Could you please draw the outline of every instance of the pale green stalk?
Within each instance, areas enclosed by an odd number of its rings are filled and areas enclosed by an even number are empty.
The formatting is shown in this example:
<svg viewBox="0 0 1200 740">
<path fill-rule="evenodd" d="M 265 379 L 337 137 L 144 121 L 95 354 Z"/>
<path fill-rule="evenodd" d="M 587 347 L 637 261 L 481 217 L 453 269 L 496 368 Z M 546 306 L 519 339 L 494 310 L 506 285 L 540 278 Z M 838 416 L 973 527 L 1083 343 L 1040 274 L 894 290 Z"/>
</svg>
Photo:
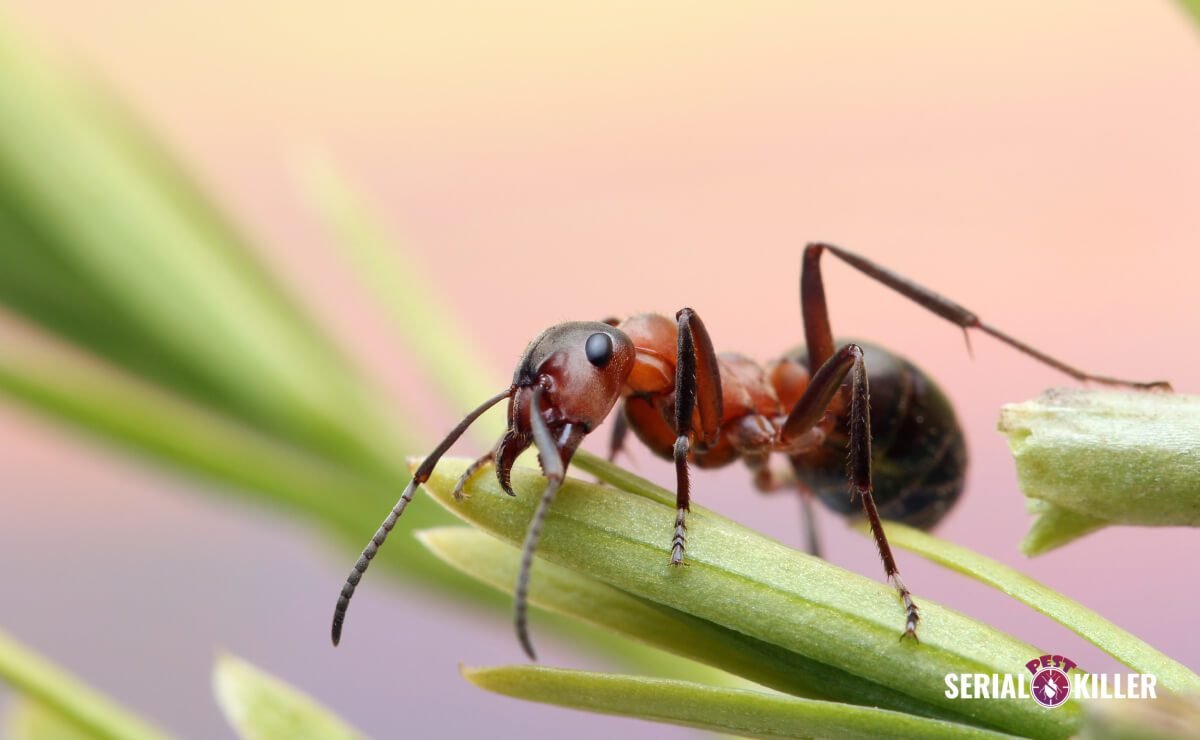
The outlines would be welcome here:
<svg viewBox="0 0 1200 740">
<path fill-rule="evenodd" d="M 166 737 L 164 733 L 134 715 L 37 654 L 0 632 L 0 679 L 19 692 L 43 705 L 89 737 L 116 740 L 159 740 Z"/>
<path fill-rule="evenodd" d="M 712 687 L 690 682 L 528 666 L 510 666 L 491 668 L 464 668 L 463 676 L 476 685 L 496 693 L 566 707 L 633 717 L 746 737 L 765 738 L 824 738 L 830 740 L 867 740 L 877 738 L 1003 738 L 1011 735 L 889 711 L 738 689 Z"/>
</svg>

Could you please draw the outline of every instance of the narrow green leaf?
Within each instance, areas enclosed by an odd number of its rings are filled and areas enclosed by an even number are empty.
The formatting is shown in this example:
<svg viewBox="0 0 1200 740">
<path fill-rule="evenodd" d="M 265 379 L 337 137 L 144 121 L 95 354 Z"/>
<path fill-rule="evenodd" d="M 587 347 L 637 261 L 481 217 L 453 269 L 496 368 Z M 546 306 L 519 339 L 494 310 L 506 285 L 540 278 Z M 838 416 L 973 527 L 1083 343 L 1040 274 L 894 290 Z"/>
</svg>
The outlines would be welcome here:
<svg viewBox="0 0 1200 740">
<path fill-rule="evenodd" d="M 6 635 L 0 631 L 0 678 L 29 699 L 37 702 L 79 730 L 84 736 L 109 740 L 155 740 L 166 737 L 161 731 L 119 706 L 109 699 Z"/>
<path fill-rule="evenodd" d="M 1045 614 L 1090 642 L 1136 672 L 1157 675 L 1159 687 L 1176 692 L 1200 692 L 1200 676 L 1091 610 L 1012 568 L 967 549 L 902 524 L 888 522 L 888 536 L 891 543 L 952 570 L 962 573 L 990 586 Z"/>
<path fill-rule="evenodd" d="M 712 687 L 689 682 L 528 666 L 463 669 L 463 676 L 478 687 L 507 696 L 601 713 L 633 717 L 749 737 L 776 738 L 993 738 L 1012 737 L 986 730 L 884 710 L 736 689 Z"/>
<path fill-rule="evenodd" d="M 85 730 L 39 702 L 19 695 L 9 709 L 4 722 L 5 731 L 1 735 L 8 740 L 94 740 L 97 736 Z"/>
<path fill-rule="evenodd" d="M 130 378 L 115 370 L 91 363 L 47 343 L 6 336 L 5 351 L 0 353 L 0 389 L 16 400 L 126 447 L 173 466 L 290 504 L 334 523 L 358 523 L 383 498 L 377 483 L 352 476 L 340 468 L 329 466 L 260 434 Z"/>
<path fill-rule="evenodd" d="M 1048 714 L 1029 699 L 953 700 L 946 697 L 945 675 L 963 673 L 1015 673 L 1040 650 L 933 602 L 918 592 L 917 598 L 922 609 L 921 643 L 899 639 L 903 629 L 903 610 L 893 589 L 783 546 L 700 507 L 689 516 L 688 567 L 671 568 L 668 553 L 674 518 L 673 507 L 620 490 L 571 480 L 566 483 L 547 521 L 539 553 L 543 558 L 635 595 L 733 630 L 970 718 L 973 722 L 1035 737 L 1066 737 L 1078 727 L 1079 707 L 1073 702 Z M 538 472 L 522 468 L 513 472 L 516 499 L 506 496 L 491 476 L 476 476 L 469 487 L 470 500 L 456 504 L 451 491 L 466 462 L 445 460 L 426 486 L 433 496 L 459 516 L 513 544 L 522 541 L 535 504 L 545 484 Z"/>
<path fill-rule="evenodd" d="M 17 402 L 152 461 L 217 484 L 214 492 L 253 498 L 265 504 L 284 506 L 333 531 L 353 548 L 361 548 L 394 501 L 400 488 L 289 446 L 227 418 L 131 378 L 118 370 L 84 359 L 49 342 L 0 331 L 0 392 Z M 379 559 L 410 579 L 497 604 L 500 600 L 471 580 L 443 567 L 410 537 L 394 537 Z M 449 521 L 445 513 L 422 498 L 407 510 L 404 523 L 410 528 L 431 526 Z M 331 583 L 331 610 L 336 590 Z M 347 569 L 354 562 L 347 556 Z"/>
<path fill-rule="evenodd" d="M 726 671 L 754 682 L 795 696 L 841 701 L 959 722 L 969 721 L 961 715 L 917 701 L 908 696 L 764 642 L 664 606 L 634 596 L 553 563 L 537 559 L 529 597 L 532 604 L 618 633 L 690 660 L 676 672 L 670 664 L 655 665 L 655 674 L 709 681 L 700 673 L 702 664 Z M 485 533 L 465 527 L 445 527 L 418 532 L 418 539 L 442 560 L 504 592 L 511 592 L 516 578 L 520 551 Z"/>
<path fill-rule="evenodd" d="M 364 736 L 304 693 L 241 659 L 227 655 L 220 655 L 214 667 L 213 686 L 216 700 L 226 719 L 243 740 L 292 740 L 296 738 L 311 740 L 345 740 Z"/>
<path fill-rule="evenodd" d="M 433 287 L 442 284 L 417 268 L 414 257 L 395 240 L 389 237 L 380 221 L 327 159 L 312 158 L 301 171 L 302 190 L 325 220 L 336 244 L 347 258 L 360 280 L 391 320 L 390 325 L 427 377 L 450 400 L 465 412 L 504 387 L 488 372 L 486 359 L 474 349 L 475 339 L 453 317 L 453 309 Z M 503 430 L 500 415 L 488 414 L 472 427 L 471 433 L 489 448 Z"/>
<path fill-rule="evenodd" d="M 116 105 L 101 105 L 102 94 L 59 69 L 6 26 L 0 29 L 0 259 L 27 280 L 0 280 L 0 301 L 30 320 L 113 362 L 300 446 L 399 478 L 392 452 L 395 433 L 381 420 L 378 403 L 342 356 L 260 265 L 249 246 L 204 202 L 173 165 L 156 158 L 160 149 L 114 112 Z"/>
<path fill-rule="evenodd" d="M 1200 526 L 1200 403 L 1200 397 L 1163 393 L 1054 389 L 1031 401 L 1004 406 L 998 427 L 1007 437 L 1016 463 L 1020 488 L 1027 498 L 1038 503 L 1034 512 L 1053 519 L 1032 530 L 1021 548 L 1028 554 L 1040 553 L 1106 525 Z"/>
<path fill-rule="evenodd" d="M 1200 0 L 1180 0 L 1180 3 L 1185 11 L 1188 13 L 1195 24 L 1200 25 Z"/>
</svg>

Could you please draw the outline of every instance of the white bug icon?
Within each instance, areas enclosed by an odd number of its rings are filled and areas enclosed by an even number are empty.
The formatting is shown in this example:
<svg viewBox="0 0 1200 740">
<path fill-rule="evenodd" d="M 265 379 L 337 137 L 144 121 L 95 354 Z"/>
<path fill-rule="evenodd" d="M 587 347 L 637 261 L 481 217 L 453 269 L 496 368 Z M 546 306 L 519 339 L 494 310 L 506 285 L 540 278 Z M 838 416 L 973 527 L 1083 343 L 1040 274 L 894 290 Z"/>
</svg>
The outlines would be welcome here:
<svg viewBox="0 0 1200 740">
<path fill-rule="evenodd" d="M 1053 678 L 1048 678 L 1043 685 L 1041 690 L 1047 701 L 1053 701 L 1057 696 L 1059 689 L 1058 685 Z"/>
</svg>

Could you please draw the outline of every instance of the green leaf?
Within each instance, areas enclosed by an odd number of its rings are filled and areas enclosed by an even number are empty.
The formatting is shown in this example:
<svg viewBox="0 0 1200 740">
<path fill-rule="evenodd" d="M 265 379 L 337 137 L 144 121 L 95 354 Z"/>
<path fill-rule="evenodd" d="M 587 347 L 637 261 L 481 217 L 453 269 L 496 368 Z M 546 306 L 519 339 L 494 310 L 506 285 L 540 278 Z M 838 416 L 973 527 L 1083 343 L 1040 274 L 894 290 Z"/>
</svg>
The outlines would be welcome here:
<svg viewBox="0 0 1200 740">
<path fill-rule="evenodd" d="M 1032 503 L 1031 510 L 1050 521 L 1036 524 L 1021 547 L 1028 554 L 1038 554 L 1106 525 L 1200 526 L 1200 426 L 1200 397 L 1165 393 L 1053 389 L 1034 400 L 1003 407 L 998 428 L 1006 434 L 1016 462 L 1020 489 Z"/>
<path fill-rule="evenodd" d="M 52 713 L 87 737 L 117 740 L 156 740 L 167 736 L 161 731 L 119 706 L 111 700 L 6 635 L 0 631 L 0 678 L 18 692 Z"/>
<path fill-rule="evenodd" d="M 1042 653 L 1029 645 L 917 595 L 922 610 L 921 643 L 899 639 L 903 631 L 904 611 L 893 589 L 785 547 L 702 508 L 694 508 L 689 518 L 688 568 L 671 568 L 668 553 L 674 519 L 674 507 L 611 487 L 568 480 L 547 521 L 539 556 L 649 601 L 669 607 L 798 654 L 952 712 L 960 712 L 976 723 L 1030 736 L 1064 737 L 1078 728 L 1079 707 L 1073 702 L 1048 714 L 1027 698 L 963 702 L 945 697 L 945 676 L 949 673 L 1017 673 L 1031 657 Z M 468 487 L 469 501 L 456 504 L 451 493 L 466 461 L 444 461 L 426 486 L 433 496 L 460 517 L 513 544 L 522 541 L 535 504 L 546 482 L 535 470 L 514 470 L 515 499 L 505 495 L 491 476 L 476 476 Z"/>
<path fill-rule="evenodd" d="M 1136 672 L 1157 675 L 1158 687 L 1175 692 L 1200 692 L 1200 676 L 1109 621 L 1102 616 L 1014 569 L 972 551 L 899 523 L 888 522 L 888 536 L 891 544 L 914 553 L 945 567 L 969 576 L 1010 596 L 1059 622 Z"/>
<path fill-rule="evenodd" d="M 818 738 L 992 738 L 1011 737 L 982 729 L 888 711 L 745 690 L 712 687 L 689 682 L 528 666 L 463 669 L 464 677 L 481 688 L 508 696 L 594 712 L 621 715 L 749 737 Z"/>
<path fill-rule="evenodd" d="M 5 731 L 2 736 L 10 740 L 93 740 L 98 736 L 83 729 L 37 701 L 21 696 L 14 701 L 5 718 Z"/>
<path fill-rule="evenodd" d="M 434 287 L 442 283 L 417 268 L 415 256 L 387 234 L 380 220 L 327 159 L 313 158 L 301 172 L 302 189 L 326 223 L 338 246 L 370 295 L 383 310 L 397 338 L 405 345 L 429 382 L 440 390 L 442 395 L 466 412 L 504 387 L 487 371 L 488 361 L 475 348 L 478 342 L 453 317 L 453 309 Z M 503 430 L 502 417 L 493 412 L 478 420 L 469 432 L 486 447 L 490 447 Z"/>
<path fill-rule="evenodd" d="M 207 203 L 154 142 L 97 89 L 60 70 L 9 29 L 0 27 L 0 263 L 0 303 L 40 326 L 128 370 L 298 446 L 344 462 L 400 478 L 392 453 L 396 436 L 378 415 L 381 405 L 339 352 L 261 265 L 250 245 Z"/>
<path fill-rule="evenodd" d="M 243 660 L 227 655 L 220 655 L 216 662 L 213 674 L 213 688 L 218 705 L 229 723 L 243 740 L 342 740 L 364 736 L 302 692 Z"/>
<path fill-rule="evenodd" d="M 0 351 L 0 391 L 16 401 L 161 465 L 166 464 L 217 485 L 212 492 L 255 498 L 262 503 L 286 507 L 331 530 L 355 548 L 361 548 L 393 502 L 399 486 L 301 451 L 226 417 L 134 379 L 121 372 L 42 341 L 0 332 L 4 351 Z M 498 602 L 476 584 L 443 567 L 411 538 L 395 537 L 378 559 L 409 578 L 453 592 Z M 442 510 L 421 499 L 406 512 L 406 526 L 432 526 L 449 520 Z M 330 589 L 331 608 L 337 591 Z"/>
<path fill-rule="evenodd" d="M 1198 25 L 1200 25 L 1200 0 L 1180 0 L 1180 3 L 1184 9 L 1191 17 L 1194 22 Z"/>
<path fill-rule="evenodd" d="M 918 701 L 906 695 L 754 638 L 629 594 L 558 565 L 538 559 L 529 595 L 531 603 L 562 615 L 605 628 L 690 660 L 677 671 L 660 659 L 654 667 L 655 673 L 694 679 L 703 679 L 701 663 L 795 696 L 835 700 L 961 722 L 966 720 L 962 715 Z M 520 551 L 485 533 L 465 527 L 446 527 L 418 532 L 418 539 L 442 560 L 504 592 L 511 592 L 515 583 Z"/>
</svg>

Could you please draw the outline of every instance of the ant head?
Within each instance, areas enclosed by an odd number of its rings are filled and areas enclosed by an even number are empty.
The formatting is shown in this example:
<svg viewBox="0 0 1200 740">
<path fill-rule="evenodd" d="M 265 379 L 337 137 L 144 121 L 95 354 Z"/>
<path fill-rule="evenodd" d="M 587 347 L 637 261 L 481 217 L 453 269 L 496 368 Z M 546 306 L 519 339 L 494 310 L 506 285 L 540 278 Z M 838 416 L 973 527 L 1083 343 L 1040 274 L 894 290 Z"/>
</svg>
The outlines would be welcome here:
<svg viewBox="0 0 1200 740">
<path fill-rule="evenodd" d="M 598 322 L 571 322 L 552 326 L 532 341 L 525 351 L 514 374 L 513 383 L 519 389 L 541 384 L 546 388 L 547 403 L 545 410 L 548 423 L 563 422 L 579 424 L 589 431 L 602 422 L 620 396 L 621 390 L 633 366 L 636 354 L 633 343 L 627 335 L 609 324 Z"/>
<path fill-rule="evenodd" d="M 534 388 L 543 387 L 542 418 L 557 441 L 568 424 L 576 432 L 585 434 L 601 424 L 621 396 L 622 389 L 634 365 L 636 353 L 632 339 L 611 324 L 599 322 L 569 322 L 549 328 L 531 342 L 521 358 L 513 377 L 513 392 L 509 407 L 509 427 L 497 451 L 497 472 L 503 486 L 511 493 L 508 483 L 508 473 L 517 456 L 532 443 L 532 425 L 530 417 Z M 568 456 L 575 450 L 563 450 Z"/>
</svg>

